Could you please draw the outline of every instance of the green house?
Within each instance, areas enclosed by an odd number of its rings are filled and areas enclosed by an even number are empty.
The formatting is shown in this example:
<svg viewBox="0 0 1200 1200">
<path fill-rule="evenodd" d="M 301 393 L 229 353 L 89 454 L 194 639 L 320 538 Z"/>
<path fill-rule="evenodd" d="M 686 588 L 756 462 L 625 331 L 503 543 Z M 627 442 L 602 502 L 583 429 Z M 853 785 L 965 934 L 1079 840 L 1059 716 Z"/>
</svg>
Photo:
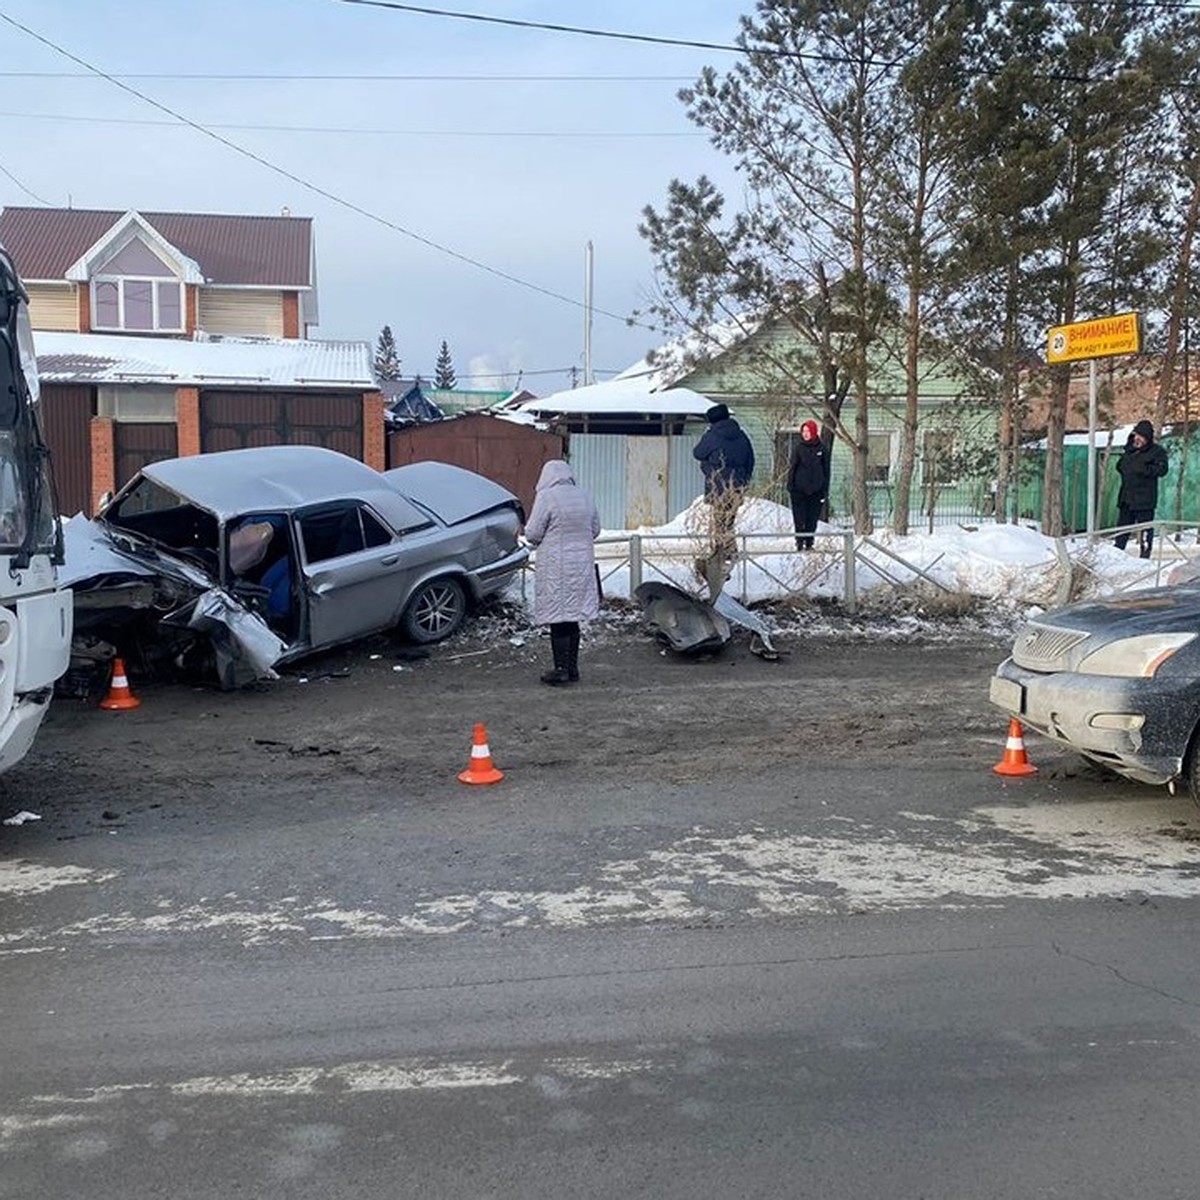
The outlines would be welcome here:
<svg viewBox="0 0 1200 1200">
<path fill-rule="evenodd" d="M 784 483 L 793 448 L 804 419 L 820 419 L 822 383 L 810 364 L 811 352 L 790 326 L 782 322 L 759 328 L 725 326 L 714 332 L 710 350 L 689 353 L 683 343 L 665 347 L 622 375 L 653 372 L 656 390 L 671 386 L 685 387 L 725 404 L 750 436 L 756 453 L 755 491 L 785 504 L 787 500 Z M 910 511 L 911 527 L 983 519 L 992 515 L 997 416 L 994 407 L 973 395 L 968 384 L 944 365 L 929 365 L 923 372 L 918 402 L 918 432 Z M 881 353 L 870 369 L 871 390 L 868 465 L 872 512 L 877 524 L 889 520 L 894 502 L 905 405 L 905 387 L 902 363 Z M 834 438 L 829 512 L 834 520 L 849 519 L 852 509 L 853 471 L 851 447 L 842 439 Z M 853 432 L 855 419 L 853 395 L 843 405 L 842 422 Z"/>
</svg>

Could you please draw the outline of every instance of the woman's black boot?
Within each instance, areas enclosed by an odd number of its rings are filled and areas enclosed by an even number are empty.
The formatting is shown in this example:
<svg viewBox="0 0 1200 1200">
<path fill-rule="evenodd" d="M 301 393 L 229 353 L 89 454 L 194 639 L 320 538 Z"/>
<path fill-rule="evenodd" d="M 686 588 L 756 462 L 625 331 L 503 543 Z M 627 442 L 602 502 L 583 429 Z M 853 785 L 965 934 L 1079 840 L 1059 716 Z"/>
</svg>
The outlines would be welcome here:
<svg viewBox="0 0 1200 1200">
<path fill-rule="evenodd" d="M 569 682 L 578 682 L 580 678 L 578 667 L 581 633 L 577 625 L 568 635 L 568 649 L 566 661 L 567 674 Z"/>
<path fill-rule="evenodd" d="M 567 666 L 570 640 L 570 634 L 552 631 L 551 636 L 552 653 L 555 665 L 553 669 L 540 675 L 541 682 L 550 686 L 560 686 L 571 682 Z"/>
</svg>

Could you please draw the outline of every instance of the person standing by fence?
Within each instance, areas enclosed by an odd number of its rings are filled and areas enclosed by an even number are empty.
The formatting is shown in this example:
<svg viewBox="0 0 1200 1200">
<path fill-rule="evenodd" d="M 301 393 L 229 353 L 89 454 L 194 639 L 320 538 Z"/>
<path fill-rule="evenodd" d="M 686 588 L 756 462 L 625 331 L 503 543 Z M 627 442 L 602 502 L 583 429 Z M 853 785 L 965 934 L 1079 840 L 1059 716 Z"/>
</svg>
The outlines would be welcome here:
<svg viewBox="0 0 1200 1200">
<path fill-rule="evenodd" d="M 598 510 L 589 492 L 578 486 L 568 463 L 555 459 L 544 464 L 537 485 L 533 507 L 525 528 L 525 539 L 537 549 L 534 574 L 535 586 L 533 614 L 536 623 L 549 625 L 554 668 L 540 676 L 542 682 L 551 686 L 561 686 L 579 681 L 578 661 L 581 636 L 580 623 L 595 618 L 599 612 L 599 577 L 595 565 L 594 542 L 601 528 Z"/>
<path fill-rule="evenodd" d="M 705 415 L 710 426 L 694 448 L 693 455 L 699 462 L 705 481 L 705 496 L 712 509 L 714 544 L 723 551 L 731 551 L 735 518 L 743 494 L 753 475 L 755 463 L 754 450 L 749 438 L 723 403 L 709 407 Z"/>
<path fill-rule="evenodd" d="M 1155 442 L 1153 425 L 1147 420 L 1142 420 L 1135 425 L 1123 453 L 1116 464 L 1122 478 L 1118 498 L 1118 525 L 1125 526 L 1153 521 L 1158 499 L 1158 479 L 1166 475 L 1168 470 L 1168 459 L 1165 449 Z M 1153 526 L 1139 531 L 1139 556 L 1145 559 L 1150 558 L 1153 539 Z M 1129 536 L 1129 532 L 1123 532 L 1115 538 L 1116 547 L 1125 549 Z"/>
<path fill-rule="evenodd" d="M 801 424 L 799 440 L 795 448 L 787 482 L 796 535 L 796 546 L 798 550 L 812 549 L 814 545 L 812 534 L 816 528 L 822 507 L 828 495 L 829 467 L 826 451 L 820 439 L 818 424 L 812 420 L 806 420 Z"/>
</svg>

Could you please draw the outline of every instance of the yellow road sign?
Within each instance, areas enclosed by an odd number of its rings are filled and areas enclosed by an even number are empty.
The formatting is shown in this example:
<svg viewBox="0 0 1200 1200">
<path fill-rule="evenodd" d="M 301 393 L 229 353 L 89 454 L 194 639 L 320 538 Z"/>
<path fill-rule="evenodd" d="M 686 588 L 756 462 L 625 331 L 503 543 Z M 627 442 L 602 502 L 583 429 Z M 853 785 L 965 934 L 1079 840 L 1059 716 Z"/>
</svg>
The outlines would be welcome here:
<svg viewBox="0 0 1200 1200">
<path fill-rule="evenodd" d="M 1048 362 L 1052 364 L 1124 354 L 1138 353 L 1141 348 L 1141 332 L 1139 314 L 1131 312 L 1050 328 L 1048 336 Z"/>
</svg>

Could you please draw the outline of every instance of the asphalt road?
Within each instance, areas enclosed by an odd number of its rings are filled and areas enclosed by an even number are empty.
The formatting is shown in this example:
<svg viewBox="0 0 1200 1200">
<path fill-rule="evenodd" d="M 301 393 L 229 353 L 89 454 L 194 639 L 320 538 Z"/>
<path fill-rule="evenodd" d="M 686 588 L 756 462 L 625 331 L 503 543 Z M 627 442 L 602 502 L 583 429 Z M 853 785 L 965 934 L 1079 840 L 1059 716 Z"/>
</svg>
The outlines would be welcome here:
<svg viewBox="0 0 1200 1200">
<path fill-rule="evenodd" d="M 154 714 L 100 728 L 84 710 L 59 717 L 37 759 L 2 798 L 6 815 L 43 763 L 61 770 L 60 790 L 40 797 L 43 821 L 0 831 L 0 1198 L 117 1198 L 670 1197 L 1191 1198 L 1200 1175 L 1197 908 L 1200 898 L 1200 820 L 1189 802 L 1081 772 L 1046 745 L 1030 745 L 1043 774 L 1011 784 L 989 772 L 1003 741 L 980 736 L 989 712 L 977 695 L 994 647 L 945 651 L 845 647 L 739 690 L 718 674 L 675 681 L 726 735 L 697 771 L 647 748 L 605 771 L 591 742 L 571 753 L 509 750 L 518 767 L 497 789 L 465 789 L 411 763 L 404 788 L 330 764 L 312 730 L 295 730 L 281 775 L 225 771 L 233 737 L 211 738 L 173 789 L 165 770 L 124 805 L 103 784 L 89 807 L 73 766 L 93 735 L 105 739 L 108 765 L 167 737 L 189 744 L 214 698 L 165 688 Z M 771 735 L 770 690 L 793 706 L 779 726 L 811 727 L 841 677 L 895 744 L 834 755 L 822 744 L 769 761 L 739 757 L 737 747 Z M 270 695 L 236 701 L 246 761 L 258 763 L 275 737 Z M 942 691 L 946 721 L 896 723 L 922 688 Z M 533 686 L 513 693 L 514 729 L 535 699 L 544 723 L 559 719 Z M 436 668 L 421 684 L 426 697 L 457 694 Z M 763 691 L 756 721 L 737 722 L 749 694 Z M 840 725 L 870 727 L 847 695 Z M 363 706 L 374 696 L 367 683 L 339 703 Z"/>
</svg>

